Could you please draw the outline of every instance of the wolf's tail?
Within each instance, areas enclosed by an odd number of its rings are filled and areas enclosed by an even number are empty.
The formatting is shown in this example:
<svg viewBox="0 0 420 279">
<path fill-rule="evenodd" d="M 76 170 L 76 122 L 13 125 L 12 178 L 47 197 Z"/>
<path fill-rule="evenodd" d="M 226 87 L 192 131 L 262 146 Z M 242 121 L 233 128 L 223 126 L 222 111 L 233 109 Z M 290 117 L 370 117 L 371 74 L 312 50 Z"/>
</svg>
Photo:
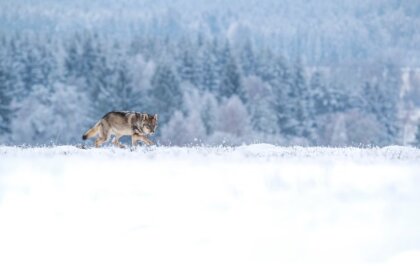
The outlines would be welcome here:
<svg viewBox="0 0 420 279">
<path fill-rule="evenodd" d="M 98 122 L 91 128 L 83 134 L 82 139 L 85 140 L 89 138 L 93 137 L 98 133 L 101 126 L 101 121 Z"/>
</svg>

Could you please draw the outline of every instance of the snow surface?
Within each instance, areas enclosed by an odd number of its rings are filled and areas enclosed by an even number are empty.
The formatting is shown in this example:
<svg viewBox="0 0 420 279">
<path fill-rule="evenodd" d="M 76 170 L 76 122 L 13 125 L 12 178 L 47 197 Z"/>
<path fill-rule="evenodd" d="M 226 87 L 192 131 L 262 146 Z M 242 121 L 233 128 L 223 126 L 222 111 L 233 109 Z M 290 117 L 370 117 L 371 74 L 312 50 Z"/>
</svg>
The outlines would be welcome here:
<svg viewBox="0 0 420 279">
<path fill-rule="evenodd" d="M 191 148 L 169 147 L 139 148 L 133 151 L 108 147 L 84 150 L 71 146 L 29 148 L 0 146 L 0 278 L 420 278 L 420 149 L 394 146 L 382 149 L 280 147 L 264 144 L 235 147 L 197 147 Z"/>
</svg>

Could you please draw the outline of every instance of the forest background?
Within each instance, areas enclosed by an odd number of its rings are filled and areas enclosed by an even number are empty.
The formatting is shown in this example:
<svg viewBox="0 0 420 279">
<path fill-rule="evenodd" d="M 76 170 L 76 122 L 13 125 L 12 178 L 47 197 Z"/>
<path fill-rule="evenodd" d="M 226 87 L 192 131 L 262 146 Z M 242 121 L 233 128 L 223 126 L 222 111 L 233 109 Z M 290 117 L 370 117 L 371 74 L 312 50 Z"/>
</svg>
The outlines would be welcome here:
<svg viewBox="0 0 420 279">
<path fill-rule="evenodd" d="M 201 144 L 212 145 L 263 142 L 285 145 L 326 145 L 330 146 L 413 145 L 420 143 L 419 121 L 420 117 L 420 2 L 405 0 L 322 0 L 256 0 L 206 1 L 180 0 L 169 1 L 101 0 L 85 1 L 81 0 L 59 1 L 1 0 L 0 5 L 0 143 L 5 144 L 74 144 L 80 142 L 82 134 L 108 111 L 115 110 L 139 111 L 159 114 L 159 132 L 155 138 L 160 144 L 181 145 Z"/>
</svg>

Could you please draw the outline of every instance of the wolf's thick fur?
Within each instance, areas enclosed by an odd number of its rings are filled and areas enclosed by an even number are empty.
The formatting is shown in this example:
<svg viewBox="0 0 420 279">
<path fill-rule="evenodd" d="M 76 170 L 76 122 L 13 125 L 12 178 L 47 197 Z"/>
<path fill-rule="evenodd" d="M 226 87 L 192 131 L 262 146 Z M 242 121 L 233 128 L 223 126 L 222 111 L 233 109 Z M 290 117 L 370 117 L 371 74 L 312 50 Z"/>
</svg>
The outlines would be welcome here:
<svg viewBox="0 0 420 279">
<path fill-rule="evenodd" d="M 137 141 L 141 141 L 148 145 L 155 144 L 145 136 L 153 134 L 157 127 L 157 114 L 151 115 L 146 113 L 130 112 L 112 111 L 107 114 L 83 135 L 83 140 L 99 135 L 98 136 L 94 145 L 98 147 L 109 139 L 110 135 L 115 135 L 113 142 L 113 144 L 120 147 L 125 147 L 118 141 L 122 136 L 129 135 L 132 139 L 132 146 L 136 145 Z"/>
</svg>

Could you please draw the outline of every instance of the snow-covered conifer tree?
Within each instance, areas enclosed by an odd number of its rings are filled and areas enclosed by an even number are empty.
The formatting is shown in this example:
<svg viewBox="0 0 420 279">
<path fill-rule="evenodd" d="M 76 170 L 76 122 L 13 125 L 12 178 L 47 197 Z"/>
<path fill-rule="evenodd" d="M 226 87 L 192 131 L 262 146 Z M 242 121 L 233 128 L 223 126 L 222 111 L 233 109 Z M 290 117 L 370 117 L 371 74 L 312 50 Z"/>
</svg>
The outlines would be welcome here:
<svg viewBox="0 0 420 279">
<path fill-rule="evenodd" d="M 220 86 L 219 91 L 219 95 L 222 97 L 229 98 L 235 95 L 237 96 L 244 102 L 246 101 L 242 81 L 242 76 L 240 70 L 234 57 L 229 53 L 226 58 L 227 60 L 224 66 L 222 73 Z"/>
<path fill-rule="evenodd" d="M 151 87 L 148 93 L 154 112 L 160 115 L 159 120 L 162 124 L 166 123 L 170 118 L 174 112 L 181 109 L 182 95 L 178 78 L 174 72 L 171 67 L 161 62 L 157 67 L 151 82 Z"/>
</svg>

